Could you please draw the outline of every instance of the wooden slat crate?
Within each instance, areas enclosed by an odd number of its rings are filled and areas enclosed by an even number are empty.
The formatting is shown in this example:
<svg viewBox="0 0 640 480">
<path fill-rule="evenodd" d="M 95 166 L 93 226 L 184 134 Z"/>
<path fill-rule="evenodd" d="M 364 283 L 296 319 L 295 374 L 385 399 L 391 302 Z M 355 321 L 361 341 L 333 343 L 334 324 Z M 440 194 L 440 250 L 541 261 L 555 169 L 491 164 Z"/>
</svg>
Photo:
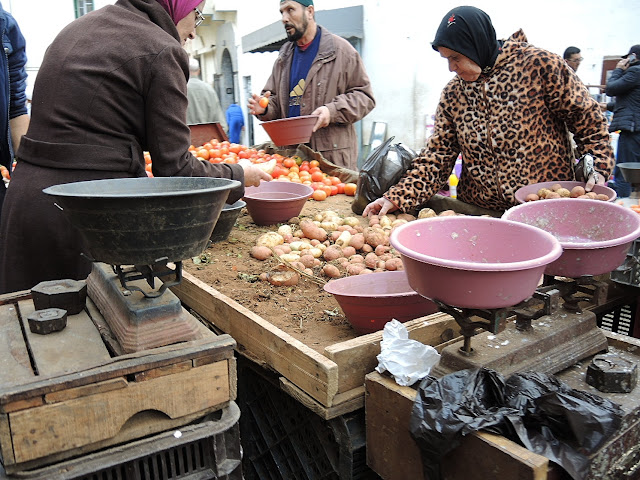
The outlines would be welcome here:
<svg viewBox="0 0 640 480">
<path fill-rule="evenodd" d="M 27 316 L 35 309 L 28 293 L 0 296 L 0 451 L 2 463 L 8 474 L 42 466 L 68 458 L 184 425 L 227 405 L 236 398 L 236 369 L 234 355 L 235 341 L 228 335 L 217 335 L 202 326 L 204 338 L 124 355 L 112 353 L 115 343 L 102 341 L 109 338 L 108 328 L 90 299 L 84 312 L 68 317 L 67 328 L 47 335 L 34 334 L 29 331 Z"/>
<path fill-rule="evenodd" d="M 190 308 L 202 318 L 223 332 L 229 334 L 237 341 L 241 353 L 258 364 L 267 366 L 280 374 L 281 388 L 326 420 L 360 409 L 364 406 L 364 376 L 375 369 L 383 332 L 376 332 L 331 345 L 320 353 L 276 327 L 268 321 L 188 273 L 183 271 L 183 280 L 178 286 L 172 287 L 172 291 L 178 296 L 184 305 Z M 459 327 L 451 316 L 441 313 L 405 322 L 410 338 L 439 348 L 446 345 L 445 341 L 458 335 Z"/>
</svg>

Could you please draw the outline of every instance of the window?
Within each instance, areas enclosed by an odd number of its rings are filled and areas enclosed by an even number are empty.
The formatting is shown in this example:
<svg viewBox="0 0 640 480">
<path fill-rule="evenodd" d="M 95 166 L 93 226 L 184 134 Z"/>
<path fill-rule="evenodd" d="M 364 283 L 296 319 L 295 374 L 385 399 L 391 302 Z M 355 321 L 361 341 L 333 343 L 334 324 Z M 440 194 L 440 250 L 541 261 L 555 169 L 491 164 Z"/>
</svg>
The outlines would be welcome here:
<svg viewBox="0 0 640 480">
<path fill-rule="evenodd" d="M 74 0 L 75 6 L 75 14 L 76 18 L 78 18 L 89 12 L 94 11 L 94 0 Z"/>
</svg>

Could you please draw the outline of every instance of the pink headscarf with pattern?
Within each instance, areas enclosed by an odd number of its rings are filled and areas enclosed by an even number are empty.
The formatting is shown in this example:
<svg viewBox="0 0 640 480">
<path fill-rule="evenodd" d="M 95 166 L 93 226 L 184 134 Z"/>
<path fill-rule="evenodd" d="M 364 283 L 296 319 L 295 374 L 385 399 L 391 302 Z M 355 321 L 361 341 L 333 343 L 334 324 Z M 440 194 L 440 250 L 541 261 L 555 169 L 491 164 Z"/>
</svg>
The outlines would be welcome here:
<svg viewBox="0 0 640 480">
<path fill-rule="evenodd" d="M 157 0 L 160 5 L 167 11 L 176 25 L 181 20 L 184 18 L 200 4 L 203 0 Z"/>
</svg>

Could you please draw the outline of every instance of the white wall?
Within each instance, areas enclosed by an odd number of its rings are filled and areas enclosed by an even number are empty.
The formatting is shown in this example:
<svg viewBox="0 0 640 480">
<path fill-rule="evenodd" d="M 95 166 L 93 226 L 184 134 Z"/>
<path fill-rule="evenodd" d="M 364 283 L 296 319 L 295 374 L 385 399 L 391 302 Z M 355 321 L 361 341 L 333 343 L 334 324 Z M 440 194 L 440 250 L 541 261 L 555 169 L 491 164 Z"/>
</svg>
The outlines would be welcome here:
<svg viewBox="0 0 640 480">
<path fill-rule="evenodd" d="M 419 149 L 425 141 L 425 119 L 434 113 L 441 89 L 452 75 L 447 69 L 446 63 L 430 45 L 441 18 L 453 7 L 470 2 L 443 0 L 439 2 L 408 0 L 315 0 L 317 10 L 364 5 L 365 37 L 362 46 L 362 55 L 373 86 L 377 106 L 363 121 L 364 142 L 368 141 L 372 121 L 384 121 L 389 124 L 388 133 L 415 149 Z M 624 3 L 604 2 L 593 0 L 537 0 L 533 2 L 484 0 L 471 3 L 490 14 L 499 38 L 506 38 L 521 27 L 532 44 L 561 54 L 569 44 L 581 48 L 584 60 L 577 73 L 586 84 L 599 84 L 603 56 L 626 54 L 630 45 L 640 43 L 640 37 L 634 24 L 640 16 L 640 0 L 630 0 Z M 28 66 L 31 84 L 48 45 L 62 27 L 74 19 L 73 0 L 2 0 L 2 5 L 16 17 L 27 40 Z M 241 37 L 280 19 L 277 0 L 207 0 L 218 10 L 237 10 L 236 46 L 227 46 L 238 51 L 238 76 L 242 95 L 242 77 L 251 76 L 253 91 L 258 93 L 265 83 L 277 53 L 242 54 Z M 269 139 L 256 122 L 255 142 L 260 143 Z M 116 0 L 96 0 L 97 9 Z M 246 98 L 241 98 L 241 106 L 246 106 Z"/>
</svg>

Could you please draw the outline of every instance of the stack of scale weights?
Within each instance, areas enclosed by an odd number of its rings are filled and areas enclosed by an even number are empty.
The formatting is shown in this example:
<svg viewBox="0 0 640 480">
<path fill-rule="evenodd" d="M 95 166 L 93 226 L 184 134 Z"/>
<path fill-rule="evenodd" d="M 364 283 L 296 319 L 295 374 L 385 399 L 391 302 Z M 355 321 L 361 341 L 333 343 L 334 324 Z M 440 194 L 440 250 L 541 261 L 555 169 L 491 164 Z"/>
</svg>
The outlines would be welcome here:
<svg viewBox="0 0 640 480">
<path fill-rule="evenodd" d="M 46 333 L 31 330 L 29 319 L 37 311 L 31 291 L 0 295 L 0 479 L 31 479 L 152 480 L 205 478 L 231 480 L 242 479 L 241 452 L 239 425 L 240 412 L 236 402 L 236 365 L 234 355 L 235 341 L 228 335 L 217 335 L 202 326 L 201 338 L 125 354 L 90 297 L 85 297 L 79 313 L 69 312 L 64 329 Z"/>
</svg>

